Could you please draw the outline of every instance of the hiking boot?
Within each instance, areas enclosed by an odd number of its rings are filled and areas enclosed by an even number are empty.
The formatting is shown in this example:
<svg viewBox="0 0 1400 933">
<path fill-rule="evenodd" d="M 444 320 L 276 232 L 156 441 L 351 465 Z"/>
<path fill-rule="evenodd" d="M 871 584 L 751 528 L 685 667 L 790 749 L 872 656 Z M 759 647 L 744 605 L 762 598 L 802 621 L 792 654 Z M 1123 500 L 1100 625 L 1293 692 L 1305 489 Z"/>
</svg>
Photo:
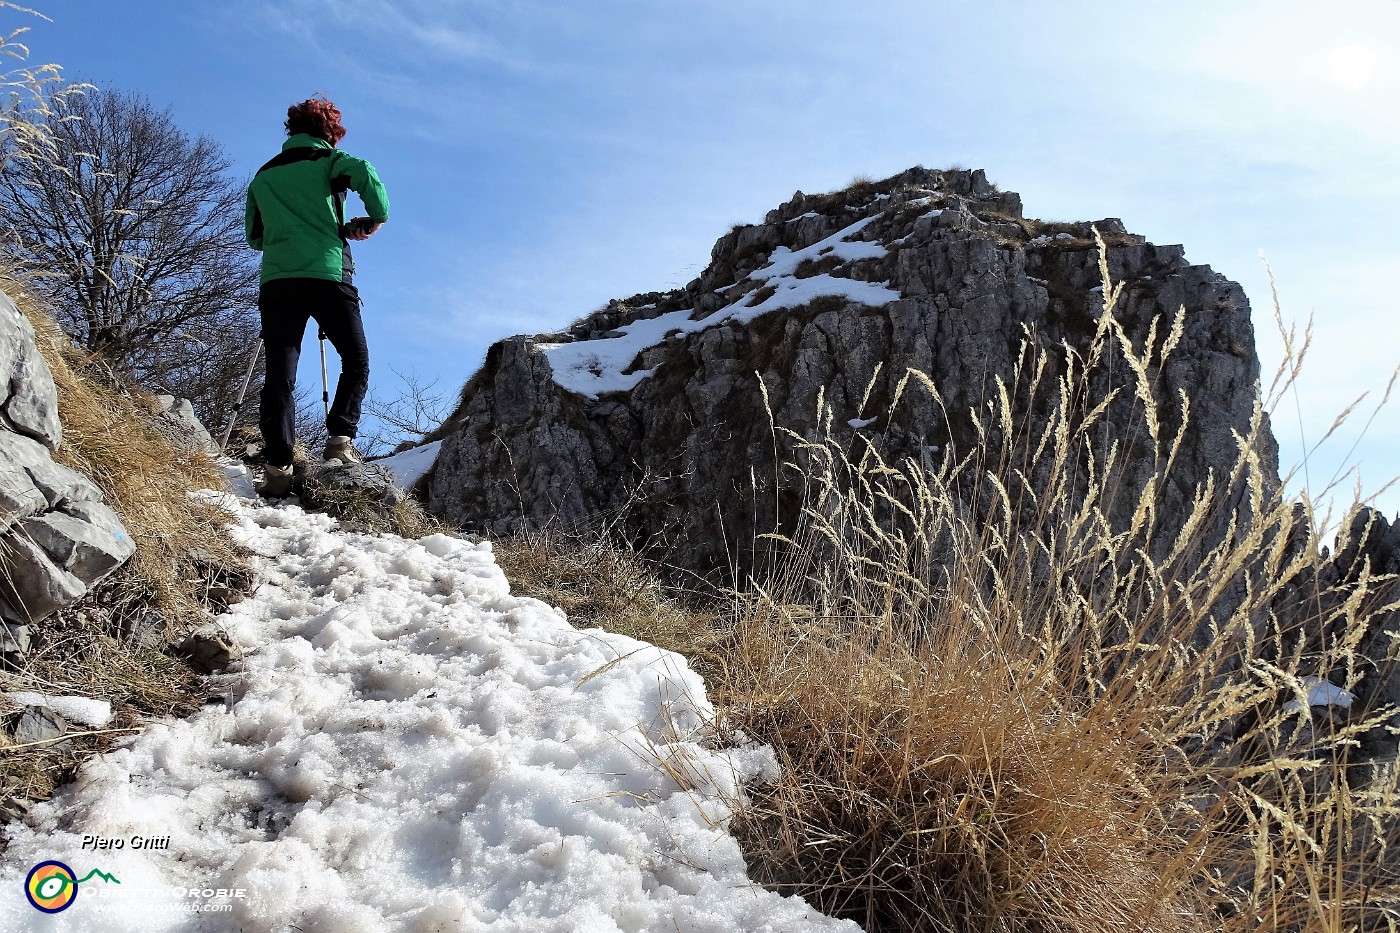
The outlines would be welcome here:
<svg viewBox="0 0 1400 933">
<path fill-rule="evenodd" d="M 355 447 L 351 437 L 337 435 L 329 438 L 323 454 L 323 460 L 327 462 L 338 461 L 345 465 L 363 463 L 363 457 Z"/>
<path fill-rule="evenodd" d="M 293 482 L 293 469 L 292 465 L 279 466 L 267 463 L 262 483 L 257 486 L 257 492 L 265 498 L 278 498 L 287 496 L 291 490 Z"/>
</svg>

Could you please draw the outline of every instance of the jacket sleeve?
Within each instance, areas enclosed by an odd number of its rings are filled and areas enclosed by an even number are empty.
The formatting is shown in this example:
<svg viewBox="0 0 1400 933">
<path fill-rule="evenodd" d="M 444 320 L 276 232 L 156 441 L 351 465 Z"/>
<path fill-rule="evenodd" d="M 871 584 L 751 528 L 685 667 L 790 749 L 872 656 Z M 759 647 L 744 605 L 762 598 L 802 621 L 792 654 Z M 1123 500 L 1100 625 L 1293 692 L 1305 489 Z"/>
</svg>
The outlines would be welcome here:
<svg viewBox="0 0 1400 933">
<path fill-rule="evenodd" d="M 382 223 L 388 221 L 389 211 L 389 199 L 374 167 L 367 161 L 341 152 L 337 158 L 332 175 L 347 177 L 349 188 L 357 193 L 363 202 L 368 216 L 376 222 Z"/>
<path fill-rule="evenodd" d="M 245 238 L 250 247 L 260 252 L 263 248 L 263 227 L 261 215 L 251 189 L 247 193 L 245 208 Z"/>
</svg>

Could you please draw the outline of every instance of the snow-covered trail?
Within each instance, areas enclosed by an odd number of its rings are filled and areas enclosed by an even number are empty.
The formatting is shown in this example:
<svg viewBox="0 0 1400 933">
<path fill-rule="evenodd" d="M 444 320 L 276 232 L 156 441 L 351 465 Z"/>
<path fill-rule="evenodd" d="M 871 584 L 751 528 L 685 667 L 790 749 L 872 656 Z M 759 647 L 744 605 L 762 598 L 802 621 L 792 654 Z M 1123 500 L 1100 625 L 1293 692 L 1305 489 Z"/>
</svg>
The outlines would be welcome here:
<svg viewBox="0 0 1400 933">
<path fill-rule="evenodd" d="M 248 653 L 242 671 L 220 677 L 231 703 L 210 705 L 188 720 L 155 723 L 125 746 L 86 764 L 77 780 L 18 827 L 0 868 L 0 930 L 90 931 L 218 930 L 356 933 L 363 931 L 856 931 L 856 925 L 820 916 L 799 899 L 781 897 L 749 883 L 737 844 L 722 828 L 740 780 L 773 766 L 767 749 L 706 749 L 701 725 L 710 713 L 701 682 L 680 657 L 621 635 L 572 629 L 558 611 L 537 600 L 512 596 L 488 546 L 441 534 L 417 541 L 340 532 L 331 519 L 295 508 L 229 500 L 243 538 L 259 555 L 260 587 L 221 620 Z M 69 865 L 79 880 L 77 900 L 59 914 L 41 914 L 23 896 L 31 866 L 48 859 Z M 134 849 L 133 838 L 168 838 L 167 849 Z M 126 848 L 97 850 L 83 836 L 123 841 Z M 95 869 L 113 875 L 119 883 L 88 876 Z"/>
</svg>

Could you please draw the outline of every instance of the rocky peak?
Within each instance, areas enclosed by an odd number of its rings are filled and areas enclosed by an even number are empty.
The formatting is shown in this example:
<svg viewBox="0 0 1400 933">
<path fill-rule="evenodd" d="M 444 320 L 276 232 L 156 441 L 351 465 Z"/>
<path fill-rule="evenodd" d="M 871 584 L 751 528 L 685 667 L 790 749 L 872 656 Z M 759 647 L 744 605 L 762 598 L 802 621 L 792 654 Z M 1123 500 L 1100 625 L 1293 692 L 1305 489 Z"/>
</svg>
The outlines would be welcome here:
<svg viewBox="0 0 1400 933">
<path fill-rule="evenodd" d="M 1057 248 L 1092 245 L 1095 225 L 1106 237 L 1126 236 L 1121 221 L 1111 218 L 1097 223 L 1049 224 L 1024 219 L 1019 194 L 999 191 L 980 169 L 935 171 L 917 166 L 881 182 L 859 181 L 839 192 L 811 195 L 798 191 L 787 202 L 768 212 L 762 224 L 737 224 L 713 245 L 709 267 L 682 289 L 646 293 L 612 301 L 572 325 L 565 334 L 574 341 L 602 338 L 627 324 L 683 309 L 699 320 L 752 291 L 750 277 L 767 267 L 776 251 L 783 255 L 803 254 L 792 270 L 799 279 L 822 274 L 862 281 L 886 281 L 891 275 L 890 263 L 874 262 L 875 256 L 845 258 L 823 242 L 865 220 L 869 225 L 849 233 L 841 240 L 881 244 L 891 262 L 910 238 L 925 239 L 936 229 L 986 231 L 1007 242 L 1029 243 L 1034 239 Z"/>
<path fill-rule="evenodd" d="M 797 193 L 755 225 L 738 225 L 716 241 L 709 266 L 683 289 L 646 293 L 610 303 L 558 334 L 510 338 L 495 345 L 442 433 L 442 450 L 427 485 L 430 509 L 453 522 L 499 532 L 526 525 L 585 523 L 626 507 L 634 536 L 669 541 L 672 560 L 697 570 L 721 565 L 792 511 L 778 463 L 792 455 L 774 436 L 769 419 L 801 438 L 825 428 L 876 446 L 887 459 L 927 460 L 933 452 L 965 453 L 980 442 L 971 413 L 988 399 L 997 377 L 1010 381 L 1028 346 L 1059 356 L 1085 351 L 1103 306 L 1095 231 L 1104 239 L 1111 278 L 1125 285 L 1116 316 L 1136 347 L 1186 310 L 1180 344 L 1156 380 L 1163 400 L 1187 392 L 1194 404 L 1173 487 L 1161 492 L 1163 514 L 1179 513 L 1213 466 L 1235 460 L 1234 433 L 1248 430 L 1259 374 L 1248 304 L 1240 287 L 1204 266 L 1188 264 L 1181 246 L 1152 246 L 1116 219 L 1055 224 L 1023 217 L 1020 195 L 995 188 L 982 171 L 916 169 L 821 196 Z M 1104 444 L 1122 443 L 1127 463 L 1114 514 L 1130 514 L 1160 452 L 1121 426 L 1131 422 L 1131 370 L 1111 360 L 1090 388 L 1102 397 L 1123 388 L 1105 426 Z M 897 383 L 910 368 L 928 374 L 943 400 L 890 408 Z M 1276 454 L 1267 436 L 1260 454 L 1271 474 Z"/>
</svg>

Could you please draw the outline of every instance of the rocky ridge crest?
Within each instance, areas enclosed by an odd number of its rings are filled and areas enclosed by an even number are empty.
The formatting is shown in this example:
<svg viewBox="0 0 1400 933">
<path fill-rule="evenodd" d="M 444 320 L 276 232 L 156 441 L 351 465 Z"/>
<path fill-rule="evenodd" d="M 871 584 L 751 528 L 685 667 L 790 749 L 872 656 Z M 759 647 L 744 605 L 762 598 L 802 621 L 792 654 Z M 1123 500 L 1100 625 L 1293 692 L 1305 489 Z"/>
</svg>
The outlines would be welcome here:
<svg viewBox="0 0 1400 933">
<path fill-rule="evenodd" d="M 1248 434 L 1259 376 L 1249 305 L 1241 287 L 1205 266 L 1188 263 L 1181 246 L 1153 246 L 1111 217 L 1094 223 L 1048 223 L 1024 217 L 1020 196 L 991 185 L 982 171 L 913 169 L 880 182 L 864 182 L 825 196 L 797 193 L 758 224 L 738 226 L 717 240 L 707 269 L 685 288 L 613 301 L 558 334 L 513 337 L 493 345 L 440 436 L 443 446 L 425 486 L 430 511 L 462 526 L 500 534 L 525 527 L 580 525 L 626 511 L 625 525 L 635 541 L 668 540 L 668 559 L 700 571 L 733 564 L 756 537 L 794 516 L 797 492 L 776 467 L 794 452 L 772 423 L 809 438 L 829 427 L 844 440 L 870 442 L 888 460 L 965 455 L 980 443 L 971 415 L 994 396 L 996 377 L 1009 381 L 1029 348 L 1059 359 L 1086 349 L 1103 305 L 1095 231 L 1105 239 L 1111 279 L 1125 286 L 1115 314 L 1135 346 L 1141 347 L 1156 319 L 1159 336 L 1184 307 L 1180 344 L 1157 376 L 1155 390 L 1169 411 L 1183 392 L 1193 404 L 1172 485 L 1158 492 L 1165 527 L 1182 518 L 1199 482 L 1237 455 L 1236 433 Z M 1103 445 L 1121 444 L 1127 460 L 1111 515 L 1129 516 L 1160 454 L 1146 438 L 1118 426 L 1131 423 L 1131 372 L 1110 360 L 1090 385 L 1097 398 L 1122 389 L 1104 424 Z M 888 408 L 897 385 L 910 368 L 929 374 L 943 401 Z M 1276 479 L 1276 448 L 1266 428 L 1258 446 L 1267 474 Z M 1218 534 L 1243 503 L 1242 490 L 1233 489 Z"/>
</svg>

